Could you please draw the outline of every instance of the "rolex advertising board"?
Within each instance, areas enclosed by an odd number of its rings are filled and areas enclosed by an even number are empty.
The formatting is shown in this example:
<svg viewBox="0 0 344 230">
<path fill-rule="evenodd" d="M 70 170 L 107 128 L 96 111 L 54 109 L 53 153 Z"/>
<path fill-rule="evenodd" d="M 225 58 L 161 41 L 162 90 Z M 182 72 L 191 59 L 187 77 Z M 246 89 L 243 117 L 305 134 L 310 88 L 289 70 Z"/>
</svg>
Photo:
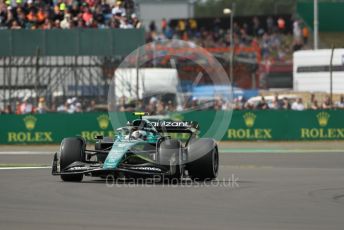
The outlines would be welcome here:
<svg viewBox="0 0 344 230">
<path fill-rule="evenodd" d="M 53 114 L 23 115 L 1 115 L 0 118 L 1 127 L 0 144 L 42 144 L 59 143 L 64 137 L 77 136 L 83 136 L 88 141 L 94 140 L 94 137 L 98 135 L 110 136 L 114 136 L 114 132 L 107 113 L 91 113 L 69 114 L 51 113 Z"/>
<path fill-rule="evenodd" d="M 223 139 L 230 140 L 339 140 L 344 139 L 344 111 L 339 110 L 315 111 L 308 110 L 310 111 L 235 111 L 233 114 L 232 121 L 228 130 L 227 136 Z"/>
<path fill-rule="evenodd" d="M 273 128 L 279 126 L 279 119 L 272 119 L 263 113 L 256 111 L 250 111 L 240 112 L 242 111 L 233 113 L 232 120 L 227 133 L 228 134 L 224 137 L 228 140 L 272 140 L 277 138 L 281 138 L 281 133 Z M 284 113 L 276 114 L 275 113 L 275 117 L 278 117 Z"/>
<path fill-rule="evenodd" d="M 289 130 L 288 136 L 293 137 L 298 137 L 292 139 L 307 140 L 344 140 L 344 111 L 338 110 L 332 111 L 329 110 L 325 111 L 306 111 L 299 113 L 290 113 L 287 120 L 291 121 L 291 127 L 287 130 Z"/>
<path fill-rule="evenodd" d="M 344 140 L 344 111 L 338 110 L 294 111 L 257 111 L 251 110 L 249 111 L 234 111 L 229 125 L 227 131 L 222 140 L 248 141 L 259 140 L 274 140 L 278 141 L 285 140 Z M 50 114 L 6 115 L 0 115 L 0 122 L 1 126 L 0 133 L 0 144 L 46 144 L 59 143 L 64 137 L 79 136 L 83 137 L 88 141 L 93 141 L 95 136 L 100 135 L 113 137 L 115 133 L 107 113 L 82 113 L 70 114 L 52 113 Z M 196 111 L 191 113 L 179 114 L 174 113 L 163 117 L 170 119 L 180 121 L 196 121 L 200 124 L 201 136 L 213 137 L 211 132 L 205 132 L 211 128 L 209 120 L 214 117 L 215 111 Z M 126 113 L 127 119 L 133 119 L 132 113 Z M 116 128 L 126 125 L 124 120 L 121 124 L 115 124 Z"/>
</svg>

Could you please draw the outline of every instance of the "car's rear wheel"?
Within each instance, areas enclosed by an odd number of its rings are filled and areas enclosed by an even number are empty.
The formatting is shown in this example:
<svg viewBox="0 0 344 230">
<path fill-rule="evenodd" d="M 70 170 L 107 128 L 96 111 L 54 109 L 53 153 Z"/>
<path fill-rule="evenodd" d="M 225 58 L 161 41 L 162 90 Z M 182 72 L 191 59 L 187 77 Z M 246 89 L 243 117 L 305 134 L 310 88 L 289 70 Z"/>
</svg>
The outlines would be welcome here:
<svg viewBox="0 0 344 230">
<path fill-rule="evenodd" d="M 160 143 L 159 150 L 158 154 L 159 154 L 158 160 L 159 158 L 159 163 L 164 166 L 169 167 L 170 171 L 170 175 L 167 175 L 162 178 L 164 183 L 175 183 L 179 182 L 183 174 L 183 167 L 181 161 L 182 157 L 181 156 L 182 152 L 181 145 L 180 141 L 176 140 L 168 139 Z"/>
<path fill-rule="evenodd" d="M 187 166 L 188 173 L 191 179 L 203 181 L 208 180 L 212 180 L 216 178 L 218 174 L 219 166 L 219 154 L 217 145 L 214 140 L 210 139 L 202 139 L 192 142 L 188 152 L 189 156 L 189 162 Z"/>
<path fill-rule="evenodd" d="M 85 140 L 80 137 L 71 138 L 64 138 L 61 144 L 60 157 L 60 166 L 61 170 L 62 170 L 72 163 L 76 161 L 80 161 L 81 162 L 85 161 L 85 152 L 86 144 Z M 62 181 L 78 182 L 82 181 L 83 177 L 83 174 L 62 174 L 61 177 Z"/>
</svg>

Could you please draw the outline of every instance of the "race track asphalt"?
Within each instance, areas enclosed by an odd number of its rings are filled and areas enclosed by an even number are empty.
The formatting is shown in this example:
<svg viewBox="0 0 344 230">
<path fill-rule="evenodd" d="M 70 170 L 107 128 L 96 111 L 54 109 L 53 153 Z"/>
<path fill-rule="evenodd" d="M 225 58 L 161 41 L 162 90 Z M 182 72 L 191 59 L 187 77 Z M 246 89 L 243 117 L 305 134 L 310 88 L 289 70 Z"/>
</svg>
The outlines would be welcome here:
<svg viewBox="0 0 344 230">
<path fill-rule="evenodd" d="M 183 229 L 236 229 L 270 230 L 283 229 L 344 229 L 344 152 L 288 152 L 278 153 L 270 151 L 265 153 L 250 153 L 222 152 L 220 173 L 217 181 L 206 184 L 184 182 L 176 185 L 110 184 L 96 178 L 86 178 L 83 183 L 63 183 L 59 177 L 50 176 L 50 169 L 22 169 L 0 170 L 0 229 L 139 229 L 146 230 Z M 9 154 L 1 153 L 0 163 L 28 163 L 50 164 L 51 155 Z"/>
</svg>

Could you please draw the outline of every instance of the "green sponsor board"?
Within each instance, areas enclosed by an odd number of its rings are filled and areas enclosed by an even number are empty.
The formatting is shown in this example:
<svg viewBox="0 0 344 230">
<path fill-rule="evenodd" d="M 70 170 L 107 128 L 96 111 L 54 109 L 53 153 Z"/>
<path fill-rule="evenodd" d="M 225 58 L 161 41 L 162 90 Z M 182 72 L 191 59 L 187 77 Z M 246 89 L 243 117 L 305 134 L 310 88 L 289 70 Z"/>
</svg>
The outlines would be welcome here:
<svg viewBox="0 0 344 230">
<path fill-rule="evenodd" d="M 229 127 L 227 135 L 223 140 L 344 140 L 344 111 L 337 110 L 333 111 L 326 110 L 328 111 L 237 111 L 233 113 L 232 121 Z"/>
<path fill-rule="evenodd" d="M 344 140 L 344 111 L 307 111 L 300 113 L 290 113 L 287 118 L 291 127 L 288 128 L 288 132 L 287 136 L 291 139 L 312 140 Z"/>
<path fill-rule="evenodd" d="M 224 112 L 208 111 L 198 111 L 186 113 L 173 113 L 160 118 L 165 119 L 195 121 L 199 122 L 201 130 L 200 137 L 215 137 L 220 140 L 219 133 L 224 135 L 221 140 L 240 140 L 244 141 L 255 140 L 344 140 L 344 111 L 337 110 L 333 111 L 327 111 L 322 111 L 234 111 L 232 116 L 228 113 Z M 110 114 L 104 113 L 84 113 L 72 114 L 50 113 L 52 114 L 30 115 L 0 115 L 0 144 L 43 144 L 58 143 L 65 137 L 78 136 L 82 136 L 89 141 L 93 141 L 95 136 L 100 135 L 113 137 L 115 134 L 115 129 L 125 125 L 128 120 L 132 120 L 135 117 L 130 113 L 114 113 Z"/>
<path fill-rule="evenodd" d="M 0 118 L 1 129 L 0 142 L 2 144 L 18 144 L 23 143 L 28 144 L 45 143 L 43 144 L 58 143 L 65 137 L 76 136 L 81 136 L 90 141 L 97 135 L 114 136 L 114 133 L 107 113 L 92 113 L 70 114 L 63 114 L 55 113 L 53 114 L 31 115 L 1 115 Z"/>
</svg>

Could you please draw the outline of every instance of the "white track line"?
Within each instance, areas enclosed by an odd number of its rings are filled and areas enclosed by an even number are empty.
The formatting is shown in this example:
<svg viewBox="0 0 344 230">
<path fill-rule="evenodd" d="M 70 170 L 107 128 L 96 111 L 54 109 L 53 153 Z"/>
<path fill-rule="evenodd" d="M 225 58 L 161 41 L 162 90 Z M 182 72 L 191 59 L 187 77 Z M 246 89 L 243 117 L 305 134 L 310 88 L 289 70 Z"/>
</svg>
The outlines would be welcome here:
<svg viewBox="0 0 344 230">
<path fill-rule="evenodd" d="M 246 148 L 240 149 L 231 149 L 227 148 L 223 149 L 220 148 L 220 154 L 221 152 L 224 153 L 300 153 L 298 154 L 307 153 L 325 153 L 323 154 L 330 153 L 344 153 L 344 150 L 342 149 L 244 149 Z"/>
<path fill-rule="evenodd" d="M 27 166 L 29 167 L 0 167 L 0 170 L 19 170 L 34 169 L 50 169 L 51 167 L 52 166 L 47 166 L 35 167 L 31 167 Z"/>
<path fill-rule="evenodd" d="M 55 153 L 53 151 L 49 152 L 45 152 L 33 151 L 2 151 L 1 150 L 0 155 L 51 155 Z"/>
</svg>

